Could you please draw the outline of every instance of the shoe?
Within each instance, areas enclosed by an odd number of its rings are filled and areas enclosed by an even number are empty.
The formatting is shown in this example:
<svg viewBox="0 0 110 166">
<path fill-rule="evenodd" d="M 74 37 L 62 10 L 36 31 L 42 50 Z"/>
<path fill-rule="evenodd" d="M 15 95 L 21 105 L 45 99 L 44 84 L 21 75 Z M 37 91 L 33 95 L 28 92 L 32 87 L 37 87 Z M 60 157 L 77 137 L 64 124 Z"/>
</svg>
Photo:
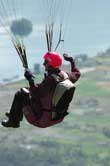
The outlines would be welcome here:
<svg viewBox="0 0 110 166">
<path fill-rule="evenodd" d="M 7 112 L 4 114 L 9 118 L 10 118 L 10 114 L 11 113 Z M 22 121 L 24 119 L 22 117 L 18 120 Z"/>
<path fill-rule="evenodd" d="M 5 127 L 11 127 L 16 128 L 20 127 L 20 123 L 19 122 L 15 123 L 9 120 L 8 121 L 4 120 L 4 122 L 3 120 L 1 124 Z"/>
</svg>

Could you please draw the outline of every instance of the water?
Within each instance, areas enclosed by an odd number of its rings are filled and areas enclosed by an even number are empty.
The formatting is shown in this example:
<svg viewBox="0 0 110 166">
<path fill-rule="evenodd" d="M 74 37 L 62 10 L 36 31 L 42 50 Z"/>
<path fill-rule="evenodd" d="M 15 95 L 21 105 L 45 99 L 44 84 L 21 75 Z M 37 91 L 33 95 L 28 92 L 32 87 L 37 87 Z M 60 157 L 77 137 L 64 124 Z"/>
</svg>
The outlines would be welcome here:
<svg viewBox="0 0 110 166">
<path fill-rule="evenodd" d="M 22 79 L 24 74 L 23 71 L 24 70 L 17 70 L 17 68 L 15 67 L 13 68 L 6 68 L 2 69 L 4 68 L 0 69 L 0 83 L 5 83 L 10 82 L 16 80 Z"/>
<path fill-rule="evenodd" d="M 1 48 L 0 61 L 0 83 L 2 83 L 9 82 L 14 80 L 18 80 L 24 77 L 24 69 L 21 62 L 19 57 L 17 53 L 16 52 L 13 47 L 10 46 L 9 48 L 5 47 L 7 48 Z M 29 53 L 27 54 L 30 55 L 26 57 L 28 57 L 29 67 L 30 70 L 33 70 L 33 67 L 35 63 L 43 63 L 41 62 L 42 56 L 40 56 L 39 51 L 37 54 L 37 51 L 33 49 L 30 49 Z"/>
</svg>

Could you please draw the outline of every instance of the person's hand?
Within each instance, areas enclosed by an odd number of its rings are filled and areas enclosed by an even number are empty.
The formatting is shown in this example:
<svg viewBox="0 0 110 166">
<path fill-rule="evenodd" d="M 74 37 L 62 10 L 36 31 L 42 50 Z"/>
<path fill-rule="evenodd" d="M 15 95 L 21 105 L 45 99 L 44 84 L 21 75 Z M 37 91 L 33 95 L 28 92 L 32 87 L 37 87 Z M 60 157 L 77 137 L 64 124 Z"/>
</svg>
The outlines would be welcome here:
<svg viewBox="0 0 110 166">
<path fill-rule="evenodd" d="M 35 78 L 34 77 L 32 73 L 29 69 L 26 69 L 24 75 L 24 77 L 28 80 L 33 79 L 31 78 Z"/>
<path fill-rule="evenodd" d="M 69 55 L 65 53 L 63 54 L 64 60 L 71 62 L 73 62 L 74 61 L 72 57 L 68 56 Z"/>
</svg>

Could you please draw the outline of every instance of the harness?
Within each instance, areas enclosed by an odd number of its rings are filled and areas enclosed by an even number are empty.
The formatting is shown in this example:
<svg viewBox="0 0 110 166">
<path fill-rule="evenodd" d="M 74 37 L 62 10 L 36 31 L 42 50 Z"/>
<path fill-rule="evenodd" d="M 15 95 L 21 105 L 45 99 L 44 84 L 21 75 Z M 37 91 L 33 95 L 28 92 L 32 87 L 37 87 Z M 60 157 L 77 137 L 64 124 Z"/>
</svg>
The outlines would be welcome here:
<svg viewBox="0 0 110 166">
<path fill-rule="evenodd" d="M 56 119 L 65 117 L 68 113 L 67 111 L 70 103 L 73 97 L 75 89 L 75 85 L 69 80 L 69 77 L 67 73 L 63 71 L 61 71 L 62 76 L 63 74 L 63 79 L 60 79 L 62 78 L 58 75 L 54 74 L 52 74 L 52 76 L 55 80 L 57 83 L 57 84 L 53 97 L 52 102 L 53 106 L 52 117 L 53 120 L 57 120 Z"/>
<path fill-rule="evenodd" d="M 62 122 L 64 118 L 68 113 L 67 111 L 69 106 L 69 104 L 71 101 L 72 100 L 75 88 L 74 84 L 70 81 L 68 76 L 67 73 L 61 71 L 64 77 L 63 80 L 60 75 L 56 75 L 54 74 L 52 75 L 54 79 L 55 79 L 57 83 L 53 97 L 52 101 L 53 107 L 52 112 L 44 111 L 41 117 L 35 116 L 35 113 L 33 111 L 31 106 L 29 105 L 25 105 L 27 106 L 23 107 L 23 112 L 28 122 L 33 125 L 41 128 L 45 128 Z"/>
</svg>

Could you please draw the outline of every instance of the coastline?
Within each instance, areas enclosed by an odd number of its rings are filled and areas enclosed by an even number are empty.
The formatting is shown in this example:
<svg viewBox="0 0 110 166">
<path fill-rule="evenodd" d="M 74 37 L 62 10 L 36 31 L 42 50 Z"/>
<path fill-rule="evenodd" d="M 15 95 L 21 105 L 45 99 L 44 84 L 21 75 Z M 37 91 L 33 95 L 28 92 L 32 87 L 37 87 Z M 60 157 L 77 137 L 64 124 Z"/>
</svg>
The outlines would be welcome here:
<svg viewBox="0 0 110 166">
<path fill-rule="evenodd" d="M 25 76 L 21 76 L 15 75 L 17 76 L 13 76 L 9 78 L 5 78 L 1 80 L 0 81 L 0 86 L 2 86 L 12 83 L 19 81 L 25 78 L 23 77 Z M 86 72 L 91 72 L 95 70 L 95 67 L 86 67 L 88 68 L 84 68 L 80 69 L 81 74 L 88 73 Z"/>
</svg>

